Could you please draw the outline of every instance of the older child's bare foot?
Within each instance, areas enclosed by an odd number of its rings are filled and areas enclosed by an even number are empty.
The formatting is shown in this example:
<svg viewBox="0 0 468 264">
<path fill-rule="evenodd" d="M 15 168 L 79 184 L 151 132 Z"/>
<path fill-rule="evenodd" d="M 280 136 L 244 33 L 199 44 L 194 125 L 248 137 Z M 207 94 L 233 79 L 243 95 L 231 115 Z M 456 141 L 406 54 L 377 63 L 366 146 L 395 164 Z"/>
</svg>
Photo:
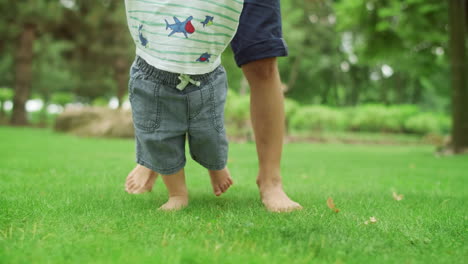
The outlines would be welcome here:
<svg viewBox="0 0 468 264">
<path fill-rule="evenodd" d="M 173 196 L 168 198 L 170 199 L 158 209 L 161 209 L 159 210 L 170 211 L 178 210 L 182 209 L 188 205 L 188 196 Z"/>
<path fill-rule="evenodd" d="M 262 202 L 269 211 L 274 212 L 289 212 L 302 209 L 303 207 L 298 203 L 293 201 L 287 196 L 282 187 L 281 182 L 256 181 L 259 187 Z"/>
<path fill-rule="evenodd" d="M 169 200 L 163 205 L 158 209 L 167 211 L 174 210 L 180 210 L 188 205 L 188 192 L 186 187 L 184 169 L 180 169 L 177 173 L 170 175 L 163 175 L 162 177 L 168 191 L 169 195 Z"/>
<path fill-rule="evenodd" d="M 209 174 L 211 179 L 211 183 L 213 188 L 214 194 L 217 196 L 219 196 L 228 190 L 233 183 L 233 181 L 227 168 L 225 168 L 221 170 L 209 170 Z"/>
<path fill-rule="evenodd" d="M 133 194 L 138 194 L 151 191 L 155 181 L 157 177 L 157 173 L 141 165 L 137 164 L 137 166 L 131 171 L 127 177 L 125 185 L 125 189 L 128 193 Z"/>
</svg>

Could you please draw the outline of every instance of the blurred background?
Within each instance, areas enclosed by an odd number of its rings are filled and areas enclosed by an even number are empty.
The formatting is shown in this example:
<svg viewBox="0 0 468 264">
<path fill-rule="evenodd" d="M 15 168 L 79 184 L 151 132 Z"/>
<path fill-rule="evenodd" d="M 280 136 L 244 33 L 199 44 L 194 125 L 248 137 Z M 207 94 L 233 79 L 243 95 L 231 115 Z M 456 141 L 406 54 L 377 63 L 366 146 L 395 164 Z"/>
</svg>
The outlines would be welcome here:
<svg viewBox="0 0 468 264">
<path fill-rule="evenodd" d="M 289 57 L 278 59 L 285 96 L 288 140 L 367 142 L 387 143 L 424 142 L 440 146 L 455 145 L 460 149 L 468 147 L 468 102 L 466 56 L 467 5 L 465 0 L 440 1 L 436 0 L 290 0 L 282 1 L 283 31 L 290 50 Z M 0 124 L 5 125 L 25 125 L 47 127 L 83 135 L 133 137 L 131 123 L 123 121 L 130 119 L 127 89 L 130 66 L 135 56 L 135 47 L 128 31 L 123 0 L 45 0 L 23 1 L 0 0 L 0 34 Z M 249 87 L 239 68 L 235 64 L 232 52 L 229 47 L 223 56 L 223 63 L 228 73 L 230 89 L 226 113 L 227 130 L 231 139 L 252 141 L 252 134 L 249 119 Z M 101 120 L 97 128 L 91 120 Z"/>
</svg>

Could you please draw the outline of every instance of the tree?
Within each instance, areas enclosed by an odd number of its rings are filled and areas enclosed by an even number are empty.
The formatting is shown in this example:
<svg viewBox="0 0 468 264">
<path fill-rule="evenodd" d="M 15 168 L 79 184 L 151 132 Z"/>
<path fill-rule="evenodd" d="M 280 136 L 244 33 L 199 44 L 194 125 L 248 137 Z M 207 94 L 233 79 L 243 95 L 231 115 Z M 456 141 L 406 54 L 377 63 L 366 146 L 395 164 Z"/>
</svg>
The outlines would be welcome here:
<svg viewBox="0 0 468 264">
<path fill-rule="evenodd" d="M 33 79 L 32 67 L 34 55 L 34 44 L 39 35 L 47 31 L 49 26 L 60 19 L 62 11 L 62 6 L 58 0 L 43 0 L 39 1 L 35 0 L 25 1 L 0 0 L 0 9 L 9 11 L 2 14 L 2 20 L 8 25 L 4 37 L 12 42 L 15 48 L 14 54 L 14 86 L 13 111 L 10 122 L 14 125 L 25 125 L 28 123 L 26 114 L 25 105 L 31 93 L 32 77 Z"/>
<path fill-rule="evenodd" d="M 356 65 L 362 67 L 368 67 L 373 80 L 374 86 L 366 91 L 366 97 L 371 100 L 389 103 L 416 103 L 434 110 L 448 110 L 449 99 L 437 105 L 431 97 L 449 97 L 448 75 L 449 71 L 446 53 L 448 36 L 446 28 L 448 20 L 446 2 L 437 0 L 339 0 L 334 5 L 337 15 L 338 32 L 350 35 L 351 53 L 355 54 L 358 60 Z M 392 74 L 386 75 L 381 71 L 384 66 L 393 68 Z M 378 92 L 373 94 L 373 90 Z"/>
<path fill-rule="evenodd" d="M 108 11 L 113 15 L 106 16 L 107 20 L 103 28 L 109 30 L 108 32 L 113 34 L 108 38 L 112 40 L 112 49 L 109 49 L 109 60 L 113 66 L 114 74 L 114 78 L 116 85 L 116 93 L 119 107 L 121 107 L 123 102 L 123 98 L 127 92 L 130 63 L 134 57 L 134 44 L 130 34 L 129 35 L 127 24 L 125 10 L 124 1 L 113 1 L 109 4 Z"/>
<path fill-rule="evenodd" d="M 33 74 L 34 84 L 32 88 L 33 94 L 39 96 L 43 102 L 43 107 L 40 116 L 40 124 L 45 124 L 47 120 L 47 108 L 50 103 L 53 96 L 57 93 L 66 93 L 71 91 L 76 85 L 76 78 L 62 54 L 70 51 L 73 47 L 72 43 L 54 38 L 48 32 L 35 42 L 35 59 L 33 65 Z"/>
<path fill-rule="evenodd" d="M 467 5 L 466 0 L 450 0 L 449 8 L 450 34 L 451 62 L 452 70 L 451 74 L 452 84 L 452 92 L 453 108 L 452 117 L 453 121 L 452 140 L 453 149 L 455 153 L 462 152 L 468 150 L 468 83 L 467 76 L 468 68 L 466 59 L 466 48 L 467 26 Z"/>
<path fill-rule="evenodd" d="M 344 55 L 340 50 L 340 35 L 336 33 L 336 17 L 333 8 L 333 2 L 329 0 L 309 1 L 294 0 L 282 2 L 282 9 L 284 21 L 283 26 L 284 36 L 288 44 L 290 53 L 288 57 L 280 60 L 280 67 L 282 78 L 286 83 L 287 87 L 287 91 L 286 96 L 297 100 L 303 103 L 318 103 L 334 105 L 341 105 L 340 94 L 340 82 L 344 82 L 342 72 L 339 67 L 340 63 L 344 60 Z"/>
<path fill-rule="evenodd" d="M 36 36 L 36 25 L 29 22 L 24 23 L 18 39 L 18 46 L 15 53 L 15 81 L 14 90 L 15 92 L 13 100 L 13 112 L 11 118 L 11 124 L 16 125 L 24 125 L 28 124 L 26 114 L 25 105 L 30 95 L 32 76 L 33 46 Z"/>
<path fill-rule="evenodd" d="M 102 0 L 96 1 L 76 0 L 66 11 L 67 20 L 62 23 L 55 31 L 56 38 L 63 39 L 74 43 L 74 49 L 65 55 L 79 79 L 74 91 L 80 100 L 88 103 L 99 97 L 117 96 L 120 106 L 127 89 L 129 68 L 135 53 L 133 41 L 129 33 L 126 21 L 124 1 L 108 1 Z"/>
</svg>

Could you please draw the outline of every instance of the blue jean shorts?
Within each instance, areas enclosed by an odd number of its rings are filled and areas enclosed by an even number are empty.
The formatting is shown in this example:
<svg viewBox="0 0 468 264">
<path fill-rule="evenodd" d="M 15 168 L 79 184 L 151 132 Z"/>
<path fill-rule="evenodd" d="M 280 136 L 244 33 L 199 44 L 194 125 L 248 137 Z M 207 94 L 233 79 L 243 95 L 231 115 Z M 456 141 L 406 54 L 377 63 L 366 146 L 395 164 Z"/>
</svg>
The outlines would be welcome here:
<svg viewBox="0 0 468 264">
<path fill-rule="evenodd" d="M 262 59 L 283 56 L 287 56 L 288 52 L 286 43 L 282 37 L 282 27 L 280 5 L 280 0 L 244 0 L 244 6 L 240 17 L 238 30 L 231 43 L 237 65 L 241 66 L 250 62 Z"/>
<path fill-rule="evenodd" d="M 191 157 L 200 164 L 210 170 L 220 170 L 225 168 L 227 162 L 228 146 L 224 125 L 224 108 L 227 92 L 227 79 L 225 69 L 221 65 L 212 72 L 201 75 L 190 75 L 191 79 L 200 82 L 200 86 L 190 84 L 182 90 L 175 88 L 180 82 L 178 74 L 160 70 L 150 65 L 138 55 L 130 68 L 129 94 L 135 131 L 136 145 L 136 162 L 154 171 L 164 175 L 174 174 L 186 165 L 185 148 L 187 137 Z"/>
</svg>

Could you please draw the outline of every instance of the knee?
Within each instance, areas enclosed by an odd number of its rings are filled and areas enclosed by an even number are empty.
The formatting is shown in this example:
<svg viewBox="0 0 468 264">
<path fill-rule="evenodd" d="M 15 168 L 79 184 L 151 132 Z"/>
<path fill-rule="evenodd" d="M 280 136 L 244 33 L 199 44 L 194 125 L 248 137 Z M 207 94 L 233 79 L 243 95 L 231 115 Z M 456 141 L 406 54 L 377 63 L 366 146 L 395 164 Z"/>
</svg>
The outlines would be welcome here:
<svg viewBox="0 0 468 264">
<path fill-rule="evenodd" d="M 266 58 L 268 59 L 263 59 L 251 62 L 246 64 L 242 66 L 243 71 L 248 79 L 258 80 L 262 81 L 266 80 L 270 80 L 278 76 L 278 69 L 277 62 L 276 58 Z"/>
</svg>

